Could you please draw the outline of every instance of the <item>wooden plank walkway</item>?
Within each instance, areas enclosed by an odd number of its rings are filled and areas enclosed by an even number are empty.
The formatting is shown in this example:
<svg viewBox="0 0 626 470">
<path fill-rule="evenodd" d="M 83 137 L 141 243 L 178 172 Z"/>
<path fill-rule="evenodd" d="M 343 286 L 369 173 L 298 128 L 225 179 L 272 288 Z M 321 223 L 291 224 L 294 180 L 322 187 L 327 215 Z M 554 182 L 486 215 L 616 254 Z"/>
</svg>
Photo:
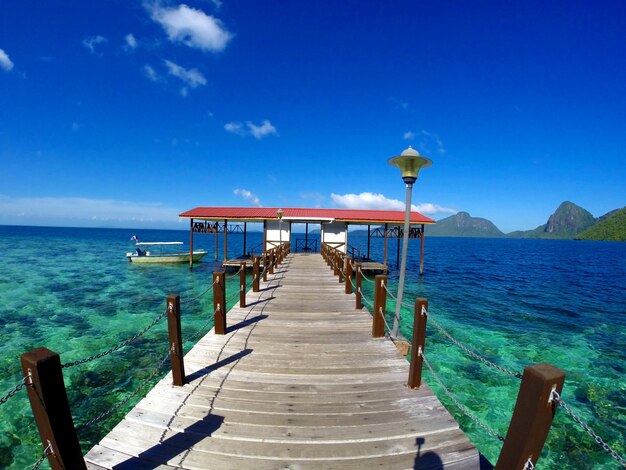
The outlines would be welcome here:
<svg viewBox="0 0 626 470">
<path fill-rule="evenodd" d="M 318 254 L 291 254 L 261 288 L 261 293 L 247 293 L 249 306 L 228 311 L 229 332 L 221 337 L 210 332 L 185 356 L 185 367 L 189 383 L 182 387 L 173 387 L 170 373 L 85 457 L 90 469 L 174 469 L 361 469 L 370 468 L 479 469 L 479 454 L 426 384 L 416 391 L 406 387 L 409 364 L 389 340 L 371 338 L 371 316 L 365 311 L 354 310 L 354 295 L 347 295 Z"/>
</svg>

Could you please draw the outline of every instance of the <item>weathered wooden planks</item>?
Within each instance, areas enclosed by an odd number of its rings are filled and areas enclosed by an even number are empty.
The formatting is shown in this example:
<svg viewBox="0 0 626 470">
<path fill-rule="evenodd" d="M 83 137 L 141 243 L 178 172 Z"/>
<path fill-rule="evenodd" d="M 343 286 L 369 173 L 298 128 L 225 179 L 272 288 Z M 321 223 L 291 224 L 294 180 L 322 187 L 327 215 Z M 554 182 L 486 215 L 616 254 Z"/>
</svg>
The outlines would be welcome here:
<svg viewBox="0 0 626 470">
<path fill-rule="evenodd" d="M 354 296 L 343 294 L 343 287 L 318 255 L 290 255 L 261 288 L 260 293 L 247 292 L 248 308 L 232 308 L 227 316 L 229 328 L 225 336 L 208 333 L 185 357 L 185 368 L 190 382 L 182 387 L 172 387 L 169 373 L 85 458 L 91 468 L 143 468 L 236 469 L 315 468 L 357 469 L 374 467 L 391 468 L 479 468 L 478 452 L 425 384 L 418 391 L 406 388 L 408 364 L 389 340 L 371 338 L 371 317 L 367 312 L 354 310 Z"/>
</svg>

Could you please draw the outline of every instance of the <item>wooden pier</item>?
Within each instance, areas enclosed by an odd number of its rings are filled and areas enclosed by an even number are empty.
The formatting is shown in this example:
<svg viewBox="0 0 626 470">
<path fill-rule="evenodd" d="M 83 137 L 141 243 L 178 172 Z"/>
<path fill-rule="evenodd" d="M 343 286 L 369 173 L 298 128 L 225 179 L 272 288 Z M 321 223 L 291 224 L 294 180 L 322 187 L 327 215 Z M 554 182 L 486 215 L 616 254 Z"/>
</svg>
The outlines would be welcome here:
<svg viewBox="0 0 626 470">
<path fill-rule="evenodd" d="M 236 307 L 228 312 L 228 329 L 226 335 L 206 334 L 185 357 L 187 384 L 181 387 L 173 386 L 171 372 L 96 446 L 85 457 L 89 469 L 149 469 L 157 468 L 214 469 L 339 468 L 343 469 L 380 468 L 479 468 L 479 454 L 427 385 L 415 391 L 406 386 L 409 364 L 389 340 L 371 338 L 372 319 L 366 310 L 355 310 L 354 296 L 347 294 L 319 255 L 292 255 L 268 279 L 257 293 L 247 292 L 247 308 Z"/>
</svg>

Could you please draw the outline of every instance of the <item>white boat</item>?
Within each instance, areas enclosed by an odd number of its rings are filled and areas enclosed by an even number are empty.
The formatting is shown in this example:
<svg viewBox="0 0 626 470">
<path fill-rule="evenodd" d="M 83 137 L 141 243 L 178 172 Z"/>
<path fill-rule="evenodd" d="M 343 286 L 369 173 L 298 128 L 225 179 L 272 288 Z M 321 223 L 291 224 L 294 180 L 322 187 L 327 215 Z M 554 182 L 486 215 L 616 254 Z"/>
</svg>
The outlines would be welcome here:
<svg viewBox="0 0 626 470">
<path fill-rule="evenodd" d="M 182 251 L 166 251 L 166 246 L 178 246 L 183 245 L 183 242 L 136 242 L 136 251 L 125 254 L 129 261 L 135 263 L 188 263 L 190 259 L 190 253 Z M 193 252 L 193 262 L 197 262 L 208 253 L 206 250 L 197 250 Z"/>
</svg>

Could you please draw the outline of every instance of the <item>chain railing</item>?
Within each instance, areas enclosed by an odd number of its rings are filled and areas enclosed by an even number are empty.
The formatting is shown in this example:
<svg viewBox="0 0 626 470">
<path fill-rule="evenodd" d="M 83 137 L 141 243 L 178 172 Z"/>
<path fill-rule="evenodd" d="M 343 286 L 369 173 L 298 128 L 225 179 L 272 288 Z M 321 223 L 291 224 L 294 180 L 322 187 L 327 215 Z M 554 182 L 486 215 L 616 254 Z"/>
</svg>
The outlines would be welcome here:
<svg viewBox="0 0 626 470">
<path fill-rule="evenodd" d="M 149 325 L 139 332 L 128 339 L 111 348 L 83 359 L 62 364 L 61 368 L 68 368 L 84 364 L 113 353 L 132 343 L 134 341 L 141 337 L 167 315 L 167 311 L 165 310 L 157 317 Z"/>
<path fill-rule="evenodd" d="M 626 467 L 626 460 L 620 455 L 608 444 L 587 424 L 578 416 L 574 412 L 559 395 L 555 390 L 554 393 L 554 398 L 560 407 L 562 407 L 565 411 L 596 443 L 623 467 Z"/>
<path fill-rule="evenodd" d="M 0 399 L 0 405 L 2 405 L 18 393 L 21 389 L 27 385 L 28 385 L 28 376 L 25 376 L 20 383 L 19 383 L 6 393 Z"/>
<path fill-rule="evenodd" d="M 467 354 L 473 358 L 486 365 L 494 369 L 504 373 L 512 377 L 520 379 L 522 378 L 522 374 L 511 371 L 504 367 L 498 365 L 489 360 L 475 352 L 463 344 L 449 333 L 430 315 L 430 322 L 446 337 L 453 343 Z"/>
<path fill-rule="evenodd" d="M 419 354 L 434 378 L 446 395 L 450 398 L 463 414 L 469 418 L 477 425 L 486 432 L 500 441 L 504 441 L 504 437 L 499 434 L 483 423 L 464 406 L 460 402 L 443 383 L 433 369 L 423 352 L 420 352 Z"/>
<path fill-rule="evenodd" d="M 37 470 L 49 456 L 54 454 L 53 447 L 52 449 L 52 445 L 49 440 L 48 442 L 48 446 L 44 449 L 42 456 L 33 464 L 32 469 L 33 470 Z"/>
<path fill-rule="evenodd" d="M 157 366 L 139 385 L 133 392 L 124 399 L 109 409 L 81 425 L 77 426 L 76 430 L 81 431 L 102 420 L 108 417 L 120 409 L 140 392 L 161 370 L 163 366 L 170 356 L 170 352 L 168 349 L 168 352 Z"/>
</svg>

